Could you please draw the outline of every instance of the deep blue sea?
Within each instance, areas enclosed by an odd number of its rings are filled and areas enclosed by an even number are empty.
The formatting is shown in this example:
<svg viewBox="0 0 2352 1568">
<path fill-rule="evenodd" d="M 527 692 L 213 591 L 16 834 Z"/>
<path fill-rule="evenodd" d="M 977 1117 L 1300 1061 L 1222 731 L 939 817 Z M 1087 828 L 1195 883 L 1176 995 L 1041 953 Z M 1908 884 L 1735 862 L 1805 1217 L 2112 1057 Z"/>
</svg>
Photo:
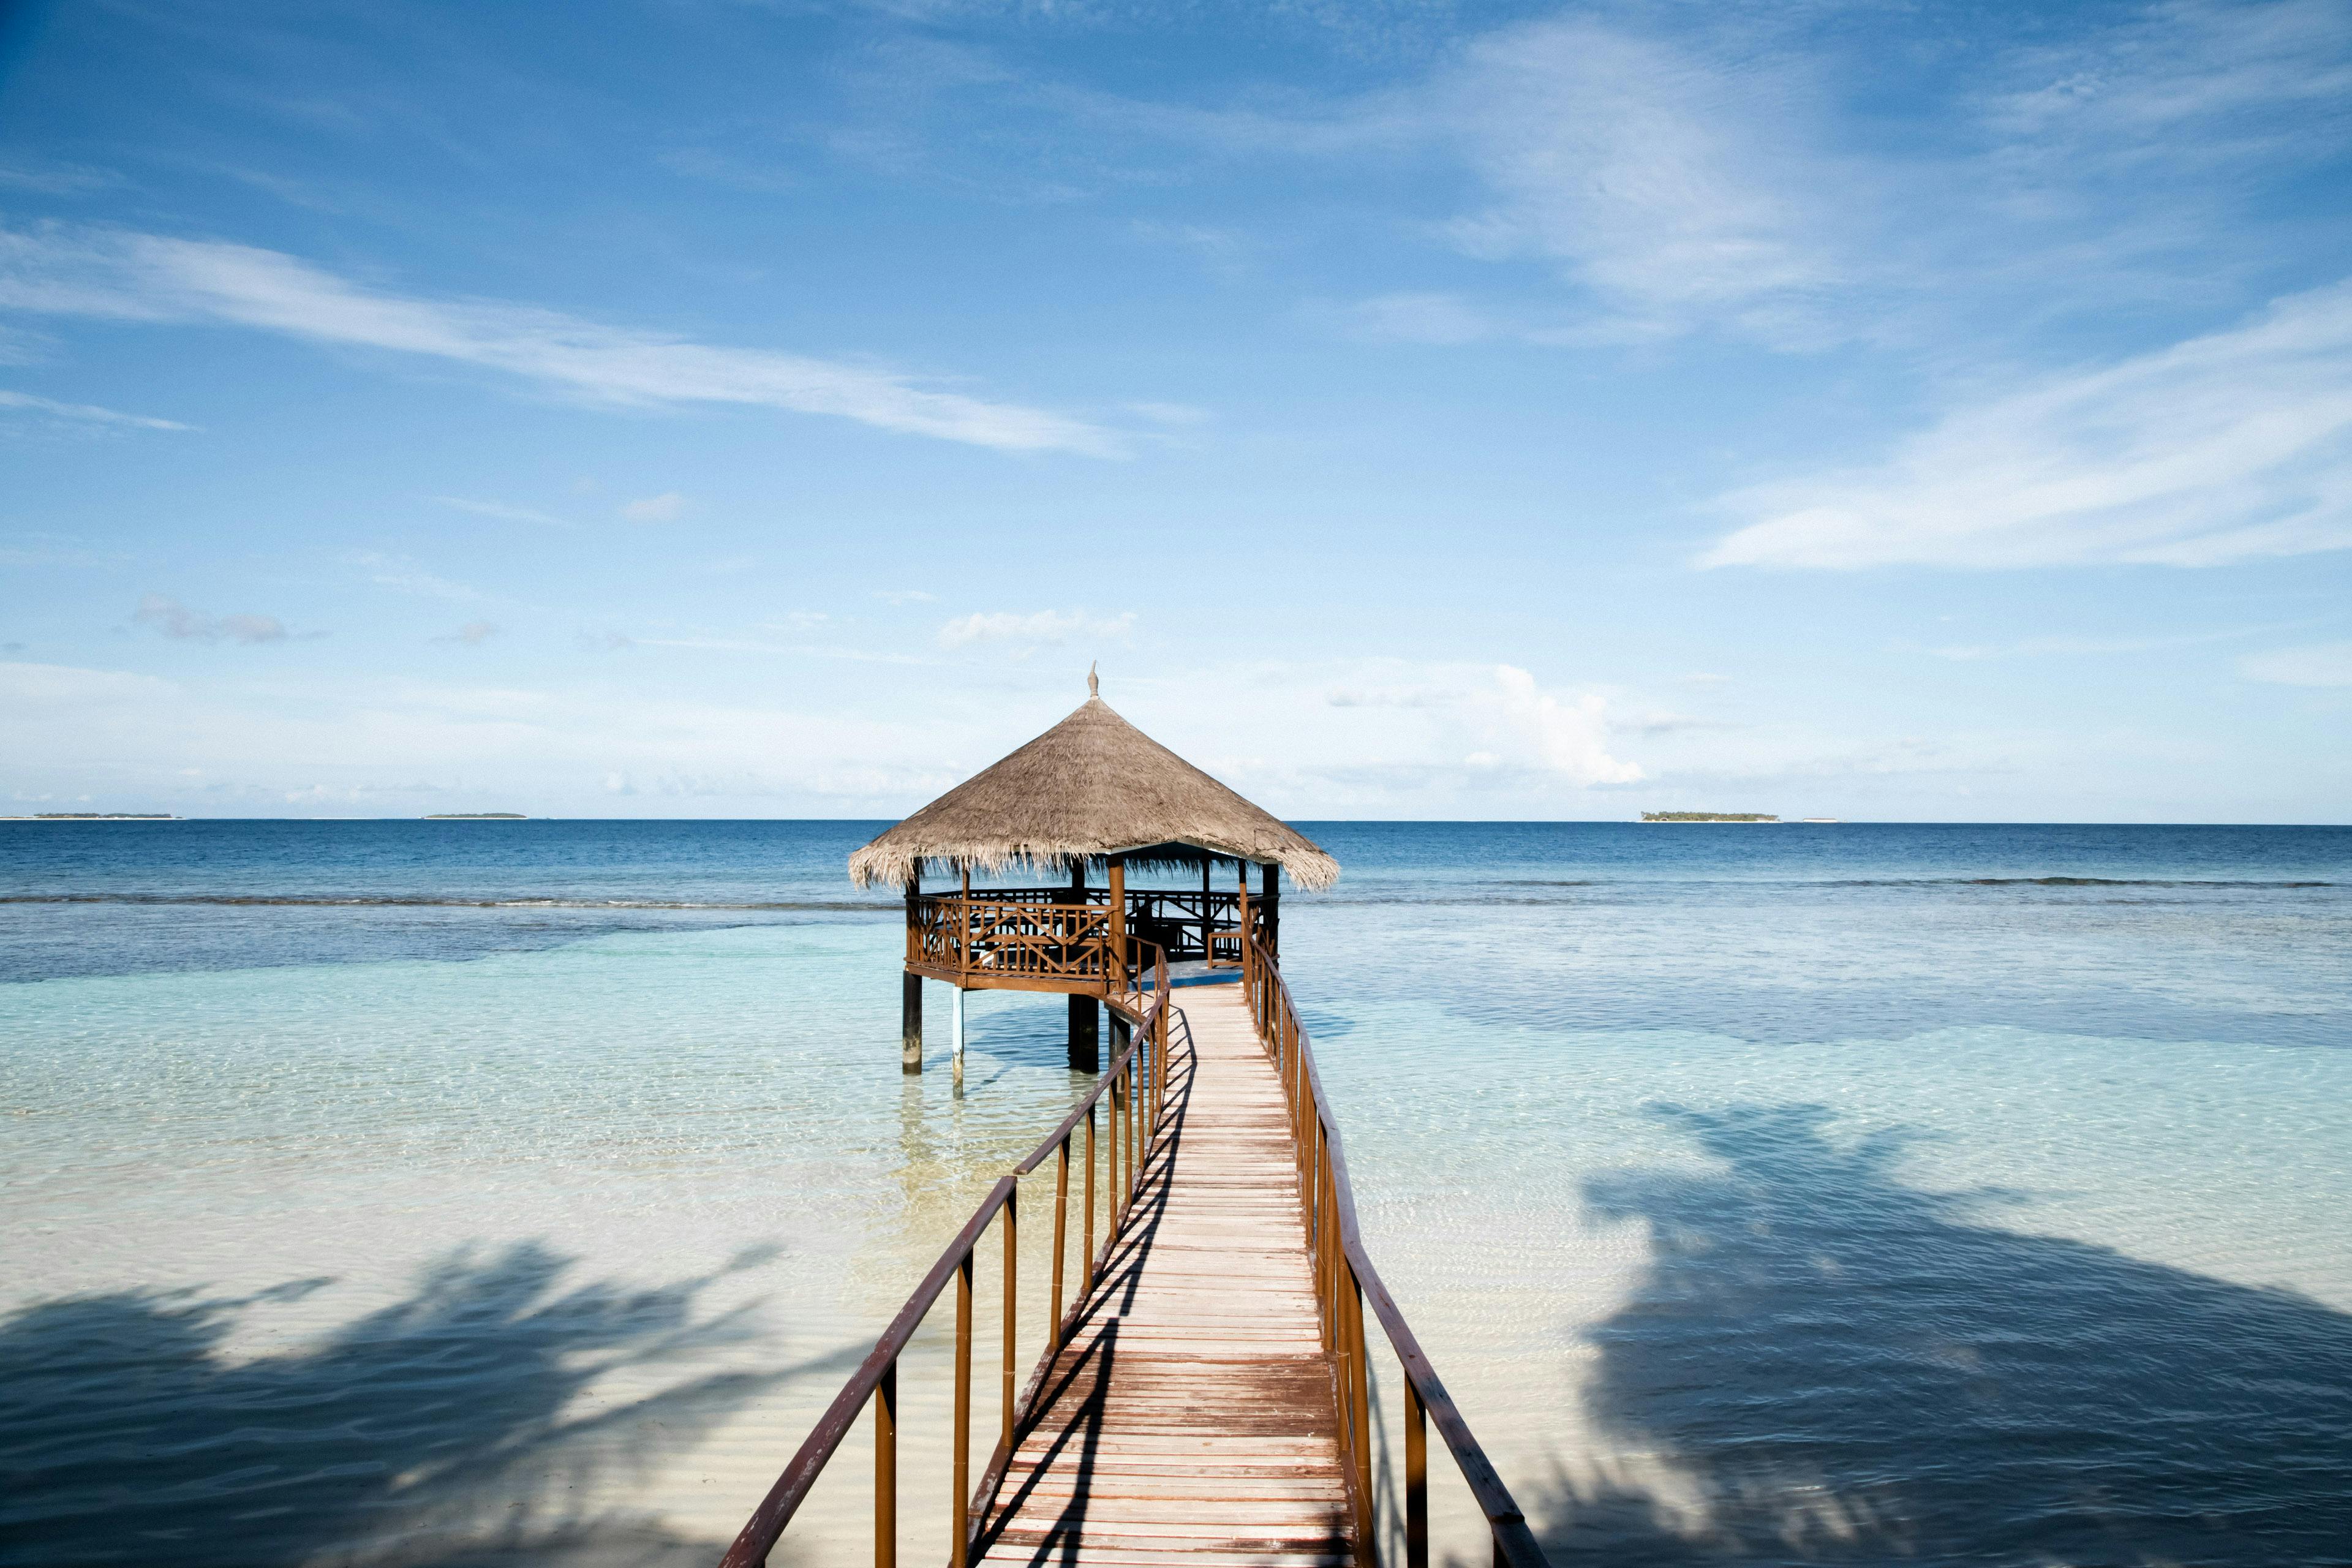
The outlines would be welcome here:
<svg viewBox="0 0 2352 1568">
<path fill-rule="evenodd" d="M 1285 898 L 1284 961 L 1339 1103 L 1372 1249 L 1441 1371 L 1560 1563 L 2352 1563 L 2352 828 L 1306 823 L 1344 867 L 1335 891 Z M 881 823 L 194 822 L 0 826 L 0 1563 L 710 1563 L 824 1403 L 979 1195 L 1088 1084 L 1064 1065 L 1058 998 L 975 997 L 964 1081 L 945 1072 L 945 993 L 934 992 L 927 1073 L 898 1073 L 898 901 L 850 889 L 843 862 Z M 797 1563 L 870 1561 L 865 1457 L 852 1444 L 793 1536 Z M 940 1334 L 929 1330 L 905 1371 L 908 1475 L 945 1473 Z M 943 1547 L 945 1483 L 908 1482 L 904 1550 Z M 1479 1559 L 1461 1497 L 1440 1485 L 1440 1548 Z"/>
</svg>

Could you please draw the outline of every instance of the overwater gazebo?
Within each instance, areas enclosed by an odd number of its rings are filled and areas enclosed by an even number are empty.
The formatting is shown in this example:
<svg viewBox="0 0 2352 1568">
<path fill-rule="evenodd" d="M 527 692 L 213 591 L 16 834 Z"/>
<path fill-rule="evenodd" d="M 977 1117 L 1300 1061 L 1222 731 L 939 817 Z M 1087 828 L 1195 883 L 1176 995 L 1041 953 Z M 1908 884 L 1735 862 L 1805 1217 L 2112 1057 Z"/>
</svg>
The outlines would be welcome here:
<svg viewBox="0 0 2352 1568">
<path fill-rule="evenodd" d="M 1071 1066 L 1097 1070 L 1100 1004 L 1163 984 L 1236 976 L 1244 932 L 1277 952 L 1282 874 L 1301 889 L 1324 889 L 1339 878 L 1338 862 L 1305 837 L 1137 730 L 1100 699 L 1097 678 L 1089 672 L 1087 701 L 1054 727 L 885 832 L 849 857 L 849 875 L 859 887 L 897 886 L 906 893 L 907 940 L 902 1008 L 902 1068 L 921 1071 L 922 983 L 928 978 L 954 986 L 958 1056 L 964 992 L 994 988 L 1067 994 Z M 1184 871 L 1186 886 L 1129 889 L 1129 868 Z M 1050 879 L 1047 886 L 971 889 L 971 879 L 1013 872 Z M 957 877 L 955 891 L 923 892 L 927 872 Z M 1262 873 L 1255 898 L 1248 883 L 1251 866 Z M 1233 879 L 1218 888 L 1222 867 Z"/>
</svg>

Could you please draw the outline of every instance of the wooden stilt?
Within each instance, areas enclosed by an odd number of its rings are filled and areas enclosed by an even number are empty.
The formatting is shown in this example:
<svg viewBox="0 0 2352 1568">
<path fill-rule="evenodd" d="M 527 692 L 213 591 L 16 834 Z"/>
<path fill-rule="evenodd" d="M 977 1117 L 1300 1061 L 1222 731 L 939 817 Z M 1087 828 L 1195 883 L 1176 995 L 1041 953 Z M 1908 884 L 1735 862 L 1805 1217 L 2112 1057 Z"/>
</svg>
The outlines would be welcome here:
<svg viewBox="0 0 2352 1568">
<path fill-rule="evenodd" d="M 1093 995 L 1071 994 L 1068 998 L 1068 1066 L 1074 1070 L 1099 1072 L 1099 1003 Z M 1070 904 L 1082 907 L 1087 900 L 1086 862 L 1080 860 L 1071 863 Z M 1078 917 L 1073 915 L 1072 925 L 1076 926 Z"/>
<path fill-rule="evenodd" d="M 922 981 L 919 975 L 908 972 L 902 977 L 902 1073 L 919 1074 L 922 1070 Z M 917 924 L 917 904 L 919 894 L 919 879 L 909 879 L 905 887 L 908 942 L 911 951 Z"/>
</svg>

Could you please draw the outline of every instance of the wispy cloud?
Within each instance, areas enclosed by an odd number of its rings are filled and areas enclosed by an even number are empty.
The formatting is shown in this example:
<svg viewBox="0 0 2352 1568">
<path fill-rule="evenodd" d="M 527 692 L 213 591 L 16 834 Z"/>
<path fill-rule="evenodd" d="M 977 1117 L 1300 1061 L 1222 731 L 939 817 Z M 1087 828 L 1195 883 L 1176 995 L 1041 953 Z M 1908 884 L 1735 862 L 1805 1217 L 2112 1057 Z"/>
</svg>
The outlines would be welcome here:
<svg viewBox="0 0 2352 1568">
<path fill-rule="evenodd" d="M 2080 171 L 2085 159 L 2139 171 L 2158 163 L 2208 165 L 2255 156 L 2320 157 L 2352 127 L 2352 15 L 2330 0 L 2276 0 L 2268 4 L 2210 4 L 2176 0 L 2130 13 L 2084 40 L 2021 49 L 2006 66 L 2007 86 L 1987 96 L 1986 121 L 2011 139 L 2016 156 Z"/>
<path fill-rule="evenodd" d="M 133 617 L 139 623 L 152 627 L 161 635 L 174 639 L 210 642 L 226 641 L 250 645 L 287 640 L 289 635 L 284 624 L 274 616 L 246 612 L 216 617 L 190 609 L 173 597 L 152 593 L 142 595 Z"/>
<path fill-rule="evenodd" d="M 2241 661 L 2240 671 L 2252 679 L 2267 682 L 2304 687 L 2332 688 L 2352 687 L 2352 641 L 2340 641 L 2252 656 Z"/>
<path fill-rule="evenodd" d="M 464 624 L 451 633 L 436 637 L 431 640 L 436 643 L 478 647 L 501 632 L 499 626 L 486 620 L 474 620 Z"/>
<path fill-rule="evenodd" d="M 936 637 L 941 648 L 954 649 L 982 643 L 1007 643 L 1024 651 L 1039 646 L 1059 646 L 1076 637 L 1125 637 L 1138 618 L 1133 611 L 1109 616 L 1076 612 L 1043 611 L 1031 613 L 976 613 L 949 621 Z"/>
<path fill-rule="evenodd" d="M 619 513 L 625 520 L 640 522 L 664 522 L 676 521 L 683 515 L 687 507 L 687 500 L 681 493 L 671 491 L 630 501 L 619 507 Z"/>
<path fill-rule="evenodd" d="M 877 591 L 873 595 L 876 599 L 895 606 L 936 602 L 938 595 L 932 593 L 921 590 L 906 589 Z"/>
<path fill-rule="evenodd" d="M 498 502 L 444 496 L 430 497 L 436 504 L 461 511 L 499 520 L 554 526 L 568 526 L 562 519 L 535 509 Z"/>
<path fill-rule="evenodd" d="M 1960 410 L 1907 442 L 1879 468 L 1764 486 L 1724 498 L 1725 509 L 1755 518 L 1702 555 L 1701 564 L 1854 568 L 1904 563 L 1980 568 L 2146 562 L 2191 566 L 2352 547 L 2352 282 L 2282 300 L 2250 322 L 2101 369 L 2066 375 Z"/>
<path fill-rule="evenodd" d="M 1070 416 L 928 387 L 909 374 L 789 353 L 698 343 L 519 304 L 433 300 L 372 290 L 283 253 L 224 242 L 180 239 L 121 230 L 48 226 L 0 233 L 0 305 L 26 310 L 155 321 L 222 321 L 313 341 L 431 357 L 509 374 L 534 384 L 615 405 L 735 404 L 840 416 L 881 428 L 1010 451 L 1062 451 L 1116 456 L 1119 444 L 1113 433 Z"/>
<path fill-rule="evenodd" d="M 352 562 L 367 571 L 373 583 L 404 592 L 457 602 L 474 602 L 486 597 L 479 589 L 434 574 L 408 559 L 373 552 L 357 552 L 351 558 Z"/>
<path fill-rule="evenodd" d="M 0 189 L 12 189 L 47 195 L 79 195 L 121 184 L 121 177 L 110 171 L 81 165 L 50 163 L 38 166 L 19 162 L 0 164 Z"/>
<path fill-rule="evenodd" d="M 1356 302 L 1339 312 L 1339 323 L 1349 335 L 1372 340 L 1448 346 L 1474 342 L 1495 337 L 1501 330 L 1490 310 L 1454 292 L 1391 292 Z"/>
<path fill-rule="evenodd" d="M 0 390 L 0 409 L 22 410 L 76 423 L 121 428 L 134 428 L 182 432 L 194 428 L 189 425 L 167 419 L 123 413 L 96 405 L 63 402 L 19 392 Z"/>
<path fill-rule="evenodd" d="M 1947 645 L 1925 650 L 1933 656 L 1960 662 L 2021 658 L 2054 657 L 2095 657 L 2150 652 L 2168 648 L 2201 646 L 2277 632 L 2284 627 L 2270 626 L 2234 628 L 2207 632 L 2124 637 L 2099 637 L 2053 635 L 2032 637 L 2000 644 Z"/>
<path fill-rule="evenodd" d="M 1736 321 L 1775 335 L 1794 330 L 1793 315 L 1806 297 L 1846 279 L 1824 211 L 1837 195 L 1839 165 L 1796 135 L 1810 85 L 1796 65 L 1758 58 L 1716 60 L 1696 49 L 1582 17 L 1506 28 L 1481 40 L 1433 90 L 1433 122 L 1461 142 L 1493 201 L 1451 226 L 1453 239 L 1473 256 L 1549 258 L 1635 330 L 1669 331 L 1708 318 Z"/>
</svg>

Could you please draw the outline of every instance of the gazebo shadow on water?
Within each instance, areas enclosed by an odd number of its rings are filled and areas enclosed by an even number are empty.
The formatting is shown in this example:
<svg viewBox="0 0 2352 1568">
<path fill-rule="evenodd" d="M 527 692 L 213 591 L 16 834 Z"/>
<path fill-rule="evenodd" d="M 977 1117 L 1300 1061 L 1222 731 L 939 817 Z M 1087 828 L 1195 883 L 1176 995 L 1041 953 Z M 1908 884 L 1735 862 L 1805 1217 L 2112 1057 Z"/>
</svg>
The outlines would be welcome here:
<svg viewBox="0 0 2352 1568">
<path fill-rule="evenodd" d="M 1585 1394 L 1592 1419 L 1616 1450 L 1654 1453 L 1685 1476 L 1698 1507 L 1686 1512 L 1632 1484 L 1576 1482 L 1564 1474 L 1525 1501 L 1555 1562 L 1676 1563 L 2340 1563 L 2352 1561 L 2352 1318 L 2293 1292 L 2244 1287 L 2076 1241 L 2020 1234 L 1987 1222 L 2011 1194 L 1929 1194 L 1905 1184 L 1896 1173 L 1914 1134 L 1893 1131 L 1851 1142 L 1834 1140 L 1822 1106 L 1747 1106 L 1718 1112 L 1654 1108 L 1728 1170 L 1621 1174 L 1588 1183 L 1587 1199 L 1602 1216 L 1649 1222 L 1655 1257 L 1633 1301 L 1593 1332 L 1601 1363 Z"/>
<path fill-rule="evenodd" d="M 704 1317 L 697 1302 L 722 1275 L 764 1259 L 746 1253 L 726 1270 L 647 1289 L 566 1279 L 572 1261 L 538 1243 L 460 1252 L 432 1265 L 408 1298 L 343 1324 L 313 1348 L 241 1360 L 222 1353 L 241 1313 L 263 1301 L 300 1297 L 331 1282 L 312 1279 L 237 1300 L 186 1289 L 129 1290 L 43 1301 L 0 1323 L 0 1563 L 58 1568 L 103 1563 L 291 1568 L 296 1564 L 709 1564 L 725 1542 L 680 1538 L 652 1518 L 596 1501 L 599 1490 L 692 1445 L 718 1419 L 798 1373 L 838 1370 L 854 1352 L 772 1373 L 688 1375 L 646 1399 L 583 1414 L 573 1398 L 606 1373 L 689 1363 L 760 1338 L 749 1306 Z"/>
</svg>

